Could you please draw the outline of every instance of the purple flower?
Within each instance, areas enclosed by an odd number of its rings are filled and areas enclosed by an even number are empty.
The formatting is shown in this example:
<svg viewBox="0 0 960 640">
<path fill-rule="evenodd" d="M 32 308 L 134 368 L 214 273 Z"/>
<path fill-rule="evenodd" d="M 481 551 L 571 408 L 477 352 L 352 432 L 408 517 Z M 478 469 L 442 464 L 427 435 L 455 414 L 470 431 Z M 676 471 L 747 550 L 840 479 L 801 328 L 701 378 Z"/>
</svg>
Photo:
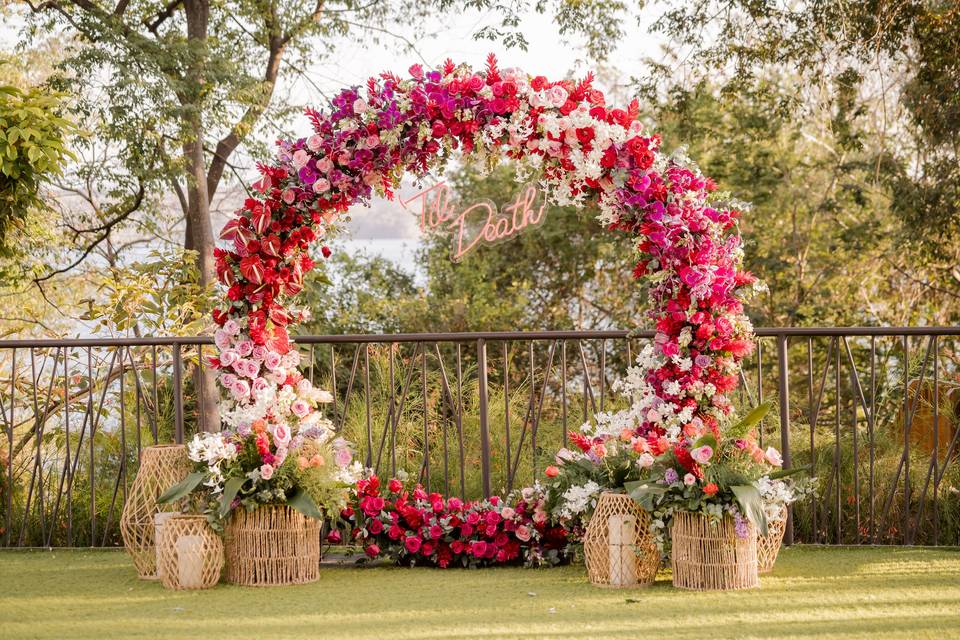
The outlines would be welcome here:
<svg viewBox="0 0 960 640">
<path fill-rule="evenodd" d="M 669 468 L 665 471 L 663 480 L 665 484 L 673 484 L 679 480 L 679 476 L 677 472 L 673 468 Z"/>
<path fill-rule="evenodd" d="M 738 538 L 747 538 L 749 534 L 749 524 L 747 520 L 740 515 L 739 511 L 734 511 L 733 513 L 735 528 L 735 533 Z"/>
</svg>

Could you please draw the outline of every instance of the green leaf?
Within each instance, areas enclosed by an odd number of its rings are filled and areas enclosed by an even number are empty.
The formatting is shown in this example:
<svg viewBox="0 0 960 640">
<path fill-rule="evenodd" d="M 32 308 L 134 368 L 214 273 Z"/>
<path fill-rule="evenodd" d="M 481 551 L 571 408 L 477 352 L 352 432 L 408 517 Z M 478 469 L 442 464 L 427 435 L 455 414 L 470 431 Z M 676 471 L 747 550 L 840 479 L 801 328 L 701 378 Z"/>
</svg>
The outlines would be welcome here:
<svg viewBox="0 0 960 640">
<path fill-rule="evenodd" d="M 718 446 L 716 438 L 712 433 L 706 433 L 696 440 L 693 445 L 693 448 L 698 448 L 704 446 L 710 446 L 713 451 L 716 452 Z"/>
<path fill-rule="evenodd" d="M 663 496 L 668 488 L 646 480 L 625 483 L 624 488 L 630 496 L 648 512 L 653 512 L 655 505 L 656 498 Z"/>
<path fill-rule="evenodd" d="M 242 486 L 246 481 L 246 477 L 230 477 L 225 483 L 218 510 L 218 514 L 219 518 L 223 518 L 229 513 L 231 504 Z"/>
<path fill-rule="evenodd" d="M 763 419 L 773 406 L 773 402 L 768 400 L 762 403 L 753 409 L 735 425 L 729 431 L 730 435 L 734 437 L 744 435 L 753 429 Z"/>
<path fill-rule="evenodd" d="M 167 504 L 184 498 L 197 488 L 207 475 L 203 472 L 195 472 L 190 474 L 182 481 L 167 489 L 157 500 L 157 504 Z"/>
<path fill-rule="evenodd" d="M 312 498 L 305 492 L 301 488 L 297 488 L 291 495 L 287 497 L 287 504 L 307 517 L 318 519 L 322 519 L 323 515 Z"/>
<path fill-rule="evenodd" d="M 735 485 L 730 487 L 735 496 L 740 507 L 743 513 L 757 528 L 761 535 L 767 535 L 767 520 L 764 508 L 762 496 L 756 487 L 752 485 Z"/>
</svg>

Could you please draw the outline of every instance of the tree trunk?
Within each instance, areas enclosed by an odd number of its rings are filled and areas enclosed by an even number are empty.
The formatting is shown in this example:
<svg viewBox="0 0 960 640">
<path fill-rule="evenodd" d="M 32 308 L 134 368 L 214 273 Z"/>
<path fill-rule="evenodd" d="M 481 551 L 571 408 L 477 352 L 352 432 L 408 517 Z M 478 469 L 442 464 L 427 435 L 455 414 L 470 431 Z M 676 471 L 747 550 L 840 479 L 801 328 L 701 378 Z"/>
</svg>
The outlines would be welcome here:
<svg viewBox="0 0 960 640">
<path fill-rule="evenodd" d="M 183 151 L 187 174 L 187 206 L 184 245 L 186 249 L 196 251 L 200 284 L 206 288 L 216 284 L 213 231 L 210 212 L 204 149 L 205 130 L 202 115 L 202 93 L 204 82 L 204 60 L 209 18 L 209 0 L 185 0 L 184 7 L 186 18 L 188 40 L 195 53 L 188 77 L 193 78 L 194 87 L 182 96 L 184 138 Z M 219 431 L 220 427 L 218 408 L 219 392 L 216 381 L 216 372 L 208 367 L 199 367 L 194 370 L 194 379 L 200 427 L 207 431 Z"/>
</svg>

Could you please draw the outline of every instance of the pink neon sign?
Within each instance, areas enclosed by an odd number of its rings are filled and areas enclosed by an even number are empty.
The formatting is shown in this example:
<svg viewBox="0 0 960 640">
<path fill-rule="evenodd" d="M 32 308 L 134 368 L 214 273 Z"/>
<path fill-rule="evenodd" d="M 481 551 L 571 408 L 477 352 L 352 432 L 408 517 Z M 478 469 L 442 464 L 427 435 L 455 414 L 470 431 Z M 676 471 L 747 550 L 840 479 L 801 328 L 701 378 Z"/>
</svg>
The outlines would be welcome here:
<svg viewBox="0 0 960 640">
<path fill-rule="evenodd" d="M 419 199 L 420 230 L 424 231 L 442 228 L 453 230 L 451 253 L 451 260 L 458 262 L 471 251 L 482 244 L 494 244 L 510 239 L 525 230 L 542 224 L 546 216 L 546 196 L 542 194 L 540 207 L 536 208 L 539 190 L 533 183 L 524 185 L 509 205 L 504 206 L 502 214 L 492 200 L 481 200 L 459 210 L 452 198 L 452 189 L 444 182 L 440 182 L 400 202 L 404 208 Z"/>
</svg>

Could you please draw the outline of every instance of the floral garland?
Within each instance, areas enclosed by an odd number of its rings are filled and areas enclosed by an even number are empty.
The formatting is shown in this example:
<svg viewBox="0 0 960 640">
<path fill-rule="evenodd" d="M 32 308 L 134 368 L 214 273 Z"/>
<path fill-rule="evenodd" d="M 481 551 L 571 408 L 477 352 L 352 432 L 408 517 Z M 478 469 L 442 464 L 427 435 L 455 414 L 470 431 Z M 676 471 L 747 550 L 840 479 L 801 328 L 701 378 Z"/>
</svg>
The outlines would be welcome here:
<svg viewBox="0 0 960 640">
<path fill-rule="evenodd" d="M 444 498 L 440 493 L 428 493 L 419 485 L 409 492 L 400 479 L 392 478 L 383 487 L 376 475 L 358 481 L 350 504 L 340 515 L 347 524 L 353 541 L 363 547 L 366 556 L 372 559 L 387 557 L 404 564 L 427 564 L 443 568 L 454 566 L 474 567 L 498 564 L 520 563 L 530 566 L 560 563 L 566 543 L 566 530 L 550 523 L 542 487 L 537 485 L 519 490 L 504 498 L 494 496 L 486 500 L 465 502 L 455 497 Z M 327 537 L 333 543 L 343 539 L 337 529 Z"/>
<path fill-rule="evenodd" d="M 228 245 L 215 251 L 217 275 L 227 290 L 226 301 L 216 310 L 219 380 L 229 393 L 224 422 L 240 431 L 261 420 L 274 443 L 266 442 L 264 465 L 292 425 L 330 431 L 330 425 L 313 416 L 315 393 L 296 371 L 298 356 L 291 346 L 287 328 L 308 315 L 291 304 L 314 264 L 308 249 L 336 231 L 339 217 L 355 204 L 367 204 L 375 193 L 391 198 L 404 172 L 420 177 L 441 168 L 455 151 L 487 167 L 506 157 L 515 162 L 522 177 L 534 173 L 558 205 L 597 203 L 603 226 L 632 236 L 638 256 L 634 276 L 649 281 L 656 336 L 629 372 L 626 384 L 632 403 L 624 412 L 599 415 L 593 436 L 629 432 L 630 446 L 653 457 L 692 444 L 707 433 L 719 438 L 733 411 L 729 396 L 738 384 L 738 362 L 752 350 L 752 326 L 743 312 L 742 298 L 756 280 L 741 269 L 742 249 L 736 229 L 737 205 L 713 194 L 716 185 L 682 157 L 661 154 L 659 136 L 644 132 L 636 100 L 625 109 L 607 105 L 603 93 L 592 87 L 592 74 L 579 82 L 549 80 L 513 69 L 500 70 L 492 54 L 483 72 L 447 61 L 440 69 L 425 71 L 419 64 L 411 67 L 407 78 L 384 72 L 361 88 L 344 89 L 323 112 L 307 109 L 315 133 L 293 142 L 280 141 L 276 162 L 263 167 L 254 192 L 220 233 Z"/>
</svg>

